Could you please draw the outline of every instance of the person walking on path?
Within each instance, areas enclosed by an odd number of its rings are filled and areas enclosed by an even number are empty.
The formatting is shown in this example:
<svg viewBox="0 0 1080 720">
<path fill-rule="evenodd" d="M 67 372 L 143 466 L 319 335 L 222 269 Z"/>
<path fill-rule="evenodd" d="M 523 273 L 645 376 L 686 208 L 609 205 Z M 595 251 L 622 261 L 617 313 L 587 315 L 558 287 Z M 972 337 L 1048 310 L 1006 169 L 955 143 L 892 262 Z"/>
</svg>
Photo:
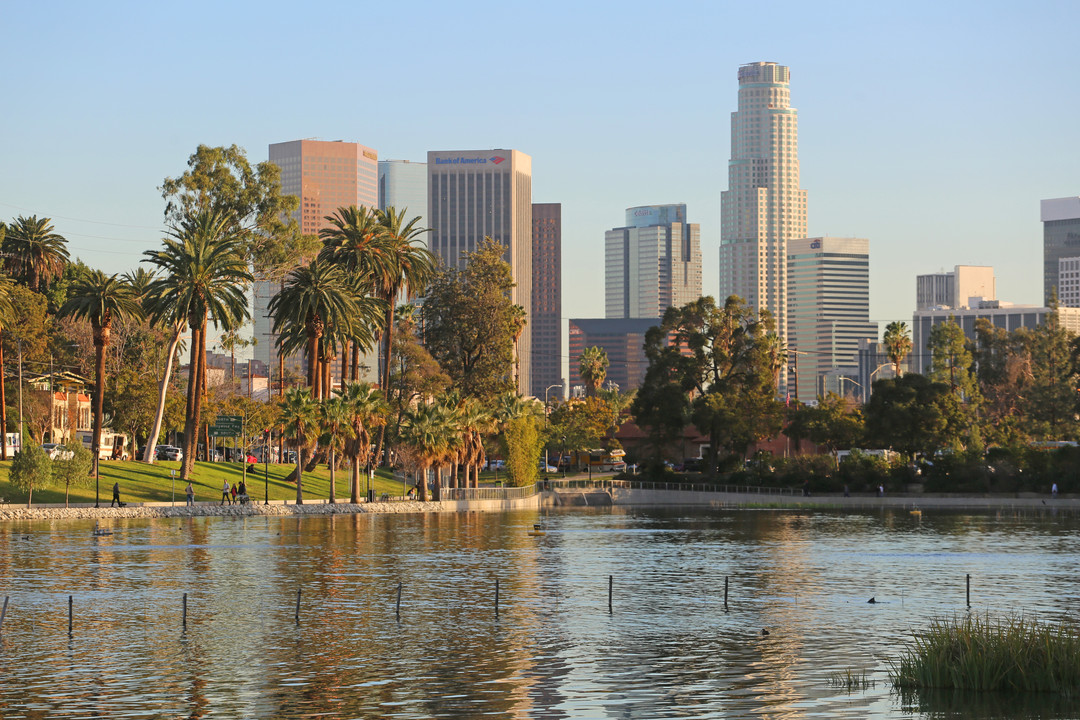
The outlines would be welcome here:
<svg viewBox="0 0 1080 720">
<path fill-rule="evenodd" d="M 186 506 L 194 506 L 194 489 L 190 481 L 185 488 L 186 498 Z"/>
<path fill-rule="evenodd" d="M 224 479 L 222 489 L 222 499 L 220 504 L 223 505 L 227 502 L 232 505 L 232 500 L 230 494 L 230 485 L 227 480 Z"/>
<path fill-rule="evenodd" d="M 112 501 L 110 507 L 117 505 L 123 508 L 123 504 L 120 499 L 120 494 L 119 485 L 117 481 L 113 487 L 113 492 Z"/>
<path fill-rule="evenodd" d="M 1051 489 L 1052 498 L 1056 498 L 1058 495 L 1058 486 L 1056 482 L 1055 481 L 1052 485 L 1052 491 Z"/>
</svg>

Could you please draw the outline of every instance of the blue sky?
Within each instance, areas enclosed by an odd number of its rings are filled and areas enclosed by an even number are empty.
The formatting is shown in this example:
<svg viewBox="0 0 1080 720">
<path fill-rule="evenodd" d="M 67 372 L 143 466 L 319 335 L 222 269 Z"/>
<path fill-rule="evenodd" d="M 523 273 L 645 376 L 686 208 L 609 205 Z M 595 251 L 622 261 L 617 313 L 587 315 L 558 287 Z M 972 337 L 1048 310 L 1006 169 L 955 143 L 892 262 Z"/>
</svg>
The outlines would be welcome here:
<svg viewBox="0 0 1080 720">
<path fill-rule="evenodd" d="M 240 144 L 253 161 L 265 160 L 269 143 L 308 137 L 356 141 L 377 149 L 381 158 L 425 160 L 427 150 L 515 148 L 532 155 L 534 201 L 563 203 L 564 316 L 603 315 L 603 232 L 622 223 L 625 207 L 685 201 L 691 222 L 701 223 L 705 293 L 718 292 L 719 196 L 727 186 L 730 120 L 737 98 L 736 70 L 743 63 L 768 59 L 792 67 L 791 103 L 799 112 L 801 184 L 808 192 L 809 233 L 870 238 L 873 321 L 911 319 L 916 275 L 962 264 L 995 265 L 1000 299 L 1022 303 L 1042 302 L 1040 199 L 1080 194 L 1078 3 L 928 2 L 893 3 L 675 2 L 467 2 L 152 3 L 6 2 L 1 7 L 0 84 L 6 103 L 0 115 L 0 217 L 48 215 L 84 261 L 114 273 L 132 268 L 162 234 L 161 179 L 179 173 L 197 144 Z"/>
</svg>

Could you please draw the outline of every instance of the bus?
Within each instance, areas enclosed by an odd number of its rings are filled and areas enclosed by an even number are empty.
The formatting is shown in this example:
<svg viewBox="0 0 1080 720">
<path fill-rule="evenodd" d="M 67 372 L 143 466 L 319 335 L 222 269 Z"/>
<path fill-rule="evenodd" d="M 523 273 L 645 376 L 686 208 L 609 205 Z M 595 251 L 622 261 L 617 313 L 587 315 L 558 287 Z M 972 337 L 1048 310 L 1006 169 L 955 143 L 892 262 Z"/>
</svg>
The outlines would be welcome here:
<svg viewBox="0 0 1080 720">
<path fill-rule="evenodd" d="M 596 449 L 572 453 L 571 462 L 579 468 L 590 468 L 594 471 L 601 472 L 607 471 L 622 472 L 626 470 L 625 451 L 619 448 L 610 450 Z"/>
</svg>

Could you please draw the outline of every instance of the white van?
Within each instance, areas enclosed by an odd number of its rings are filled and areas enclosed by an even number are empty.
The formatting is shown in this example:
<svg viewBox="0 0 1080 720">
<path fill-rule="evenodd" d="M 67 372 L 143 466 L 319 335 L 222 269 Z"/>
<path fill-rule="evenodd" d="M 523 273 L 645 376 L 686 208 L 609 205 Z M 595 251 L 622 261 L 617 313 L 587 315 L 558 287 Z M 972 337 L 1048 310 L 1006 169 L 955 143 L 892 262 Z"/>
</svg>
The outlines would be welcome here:
<svg viewBox="0 0 1080 720">
<path fill-rule="evenodd" d="M 125 461 L 129 459 L 127 437 L 123 434 L 114 432 L 108 428 L 103 428 L 101 432 L 101 444 L 99 450 L 99 460 L 109 460 L 116 459 Z M 92 450 L 93 436 L 93 431 L 78 431 L 78 437 L 86 449 Z"/>
</svg>

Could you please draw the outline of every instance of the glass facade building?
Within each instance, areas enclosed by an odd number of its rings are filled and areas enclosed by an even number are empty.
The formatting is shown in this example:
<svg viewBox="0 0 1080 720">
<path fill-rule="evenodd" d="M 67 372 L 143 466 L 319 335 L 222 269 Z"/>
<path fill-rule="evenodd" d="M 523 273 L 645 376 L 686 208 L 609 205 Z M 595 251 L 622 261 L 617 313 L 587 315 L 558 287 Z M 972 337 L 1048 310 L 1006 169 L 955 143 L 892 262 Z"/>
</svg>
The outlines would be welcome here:
<svg viewBox="0 0 1080 720">
<path fill-rule="evenodd" d="M 530 394 L 540 399 L 563 398 L 566 390 L 562 375 L 561 276 L 561 203 L 534 203 L 532 207 L 532 311 L 529 329 L 531 336 L 532 370 Z M 559 384 L 558 388 L 550 387 Z"/>
<path fill-rule="evenodd" d="M 1080 196 L 1041 200 L 1041 217 L 1044 235 L 1044 301 L 1048 304 L 1059 283 L 1060 260 L 1080 255 Z"/>
<path fill-rule="evenodd" d="M 636 206 L 626 210 L 626 226 L 606 231 L 605 236 L 605 315 L 609 318 L 659 318 L 670 306 L 681 306 L 700 297 L 702 290 L 700 236 L 700 225 L 686 222 L 686 204 Z"/>
<path fill-rule="evenodd" d="M 386 160 L 378 162 L 378 206 L 381 210 L 391 206 L 397 209 L 406 211 L 406 219 L 419 217 L 418 227 L 426 228 L 428 211 L 427 172 L 427 164 L 422 162 L 413 162 L 406 160 Z M 429 240 L 426 234 L 422 238 L 426 244 Z"/>
</svg>

